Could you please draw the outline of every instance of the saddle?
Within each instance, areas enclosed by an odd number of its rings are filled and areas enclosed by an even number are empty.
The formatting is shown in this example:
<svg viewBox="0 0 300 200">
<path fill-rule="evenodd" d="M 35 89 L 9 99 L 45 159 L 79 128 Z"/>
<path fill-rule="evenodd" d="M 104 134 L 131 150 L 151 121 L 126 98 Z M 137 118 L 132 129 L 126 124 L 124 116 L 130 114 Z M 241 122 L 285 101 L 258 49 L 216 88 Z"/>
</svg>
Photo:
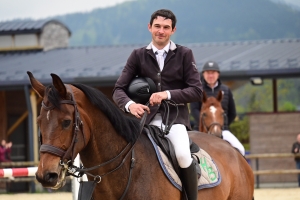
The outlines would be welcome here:
<svg viewBox="0 0 300 200">
<path fill-rule="evenodd" d="M 166 137 L 165 138 L 164 133 L 159 127 L 152 125 L 144 125 L 144 131 L 149 134 L 150 134 L 156 144 L 160 147 L 162 151 L 169 159 L 175 171 L 178 175 L 180 178 L 180 168 L 178 162 L 176 158 L 174 147 L 170 140 Z M 190 144 L 190 150 L 192 155 L 191 155 L 194 161 L 192 162 L 196 162 L 199 165 L 196 165 L 196 167 L 197 173 L 200 177 L 201 171 L 199 166 L 200 162 L 199 158 L 195 155 L 192 153 L 198 153 L 200 149 L 198 145 L 195 143 L 189 138 Z"/>
</svg>

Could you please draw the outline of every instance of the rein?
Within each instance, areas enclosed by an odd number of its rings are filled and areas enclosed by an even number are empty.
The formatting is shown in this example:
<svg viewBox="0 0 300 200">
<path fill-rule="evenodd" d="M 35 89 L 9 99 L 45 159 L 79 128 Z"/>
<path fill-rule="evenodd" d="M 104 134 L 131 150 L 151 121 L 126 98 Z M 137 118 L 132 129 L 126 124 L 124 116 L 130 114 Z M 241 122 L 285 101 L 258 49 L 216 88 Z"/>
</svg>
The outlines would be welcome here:
<svg viewBox="0 0 300 200">
<path fill-rule="evenodd" d="M 70 167 L 68 169 L 69 174 L 76 177 L 82 177 L 84 173 L 85 174 L 94 177 L 94 181 L 97 181 L 98 178 L 98 183 L 101 182 L 102 178 L 103 177 L 113 172 L 118 170 L 125 162 L 131 151 L 131 161 L 129 175 L 128 181 L 125 189 L 120 199 L 123 199 L 128 191 L 131 180 L 132 174 L 132 170 L 134 166 L 135 162 L 135 158 L 134 147 L 136 143 L 142 132 L 148 113 L 144 111 L 144 114 L 140 122 L 140 129 L 138 137 L 126 154 L 122 161 L 117 167 L 112 170 L 101 175 L 96 175 L 96 176 L 88 172 L 89 171 L 102 167 L 114 161 L 122 155 L 123 155 L 125 151 L 129 146 L 132 143 L 128 143 L 125 147 L 118 155 L 111 159 L 103 163 L 93 167 L 87 168 L 79 168 L 73 165 Z M 170 100 L 171 104 L 171 105 L 176 106 L 177 110 L 177 114 L 175 119 L 171 122 L 169 126 L 165 126 L 165 130 L 162 131 L 166 134 L 168 134 L 171 127 L 174 123 L 178 115 L 178 108 L 176 103 Z M 167 106 L 167 114 L 166 112 L 167 117 L 166 121 L 168 122 L 169 120 L 168 115 L 169 117 L 169 107 L 168 103 L 170 102 L 162 101 L 167 105 L 164 105 L 165 110 Z M 149 105 L 149 101 L 146 105 L 147 106 Z M 75 173 L 79 173 L 76 176 Z"/>
<path fill-rule="evenodd" d="M 138 137 L 129 150 L 126 154 L 122 161 L 117 167 L 112 170 L 101 175 L 96 175 L 96 176 L 88 172 L 89 171 L 102 167 L 110 163 L 111 163 L 121 156 L 129 146 L 132 143 L 128 143 L 125 147 L 118 155 L 111 159 L 103 163 L 93 167 L 87 168 L 79 168 L 73 165 L 70 167 L 68 169 L 69 174 L 75 177 L 81 177 L 85 174 L 94 177 L 94 182 L 100 183 L 103 177 L 113 172 L 118 170 L 125 162 L 127 158 L 131 151 L 131 161 L 129 173 L 129 176 L 126 187 L 120 199 L 121 200 L 124 198 L 127 192 L 128 191 L 132 176 L 132 170 L 134 166 L 135 162 L 135 156 L 134 147 L 136 143 L 142 132 L 147 116 L 147 112 L 144 112 L 144 114 L 141 120 L 140 125 L 141 129 L 140 129 Z M 76 176 L 75 173 L 79 173 Z"/>
<path fill-rule="evenodd" d="M 128 143 L 122 151 L 116 156 L 110 160 L 96 166 L 88 168 L 76 168 L 75 172 L 79 172 L 79 176 L 77 177 L 81 177 L 83 174 L 81 176 L 81 173 L 85 173 L 95 178 L 96 176 L 89 173 L 87 172 L 101 167 L 102 167 L 112 162 L 121 156 L 129 146 L 132 143 Z M 136 142 L 141 134 L 148 114 L 147 112 L 144 112 L 144 114 L 140 122 L 140 128 L 139 135 L 137 139 L 133 144 L 129 150 L 120 164 L 113 170 L 102 175 L 100 176 L 102 177 L 111 173 L 115 171 L 121 167 L 125 161 L 129 154 L 133 149 L 136 143 Z M 170 124 L 170 125 L 165 127 L 164 133 L 167 134 L 168 134 L 170 129 L 174 122 L 177 117 L 176 115 L 176 117 Z M 168 121 L 169 111 L 169 107 L 167 105 L 167 123 Z M 145 105 L 147 106 L 150 104 L 148 103 Z M 177 109 L 177 116 L 178 114 L 178 107 Z M 174 105 L 176 105 L 175 101 L 174 103 L 173 101 Z"/>
<path fill-rule="evenodd" d="M 101 167 L 102 167 L 108 164 L 113 162 L 114 161 L 122 155 L 124 154 L 125 150 L 129 147 L 131 143 L 128 143 L 125 147 L 118 155 L 111 159 L 103 163 L 93 167 L 87 168 L 76 168 L 75 172 L 79 172 L 80 176 L 80 178 L 83 174 L 81 173 L 85 173 L 95 178 L 96 176 L 89 173 L 87 172 Z M 138 138 L 136 140 L 132 145 L 128 152 L 126 154 L 124 158 L 120 164 L 114 169 L 113 170 L 102 175 L 100 176 L 102 177 L 107 175 L 115 171 L 121 167 L 124 163 L 130 152 L 134 150 L 133 149 L 138 139 L 142 132 L 147 116 L 147 112 L 144 112 L 144 114 L 141 120 L 140 125 L 141 129 L 140 129 Z M 132 156 L 132 161 L 133 163 L 135 159 Z"/>
<path fill-rule="evenodd" d="M 71 92 L 72 97 L 71 100 L 61 100 L 59 104 L 69 104 L 74 106 L 75 124 L 74 132 L 71 144 L 66 151 L 60 148 L 50 145 L 46 144 L 42 144 L 42 139 L 41 132 L 39 137 L 41 145 L 40 150 L 41 153 L 49 153 L 57 156 L 61 158 L 60 163 L 67 176 L 71 175 L 77 178 L 81 177 L 85 174 L 94 178 L 94 183 L 100 183 L 103 177 L 108 175 L 122 167 L 131 152 L 131 159 L 129 175 L 128 181 L 125 189 L 120 199 L 123 199 L 128 191 L 131 180 L 132 174 L 132 170 L 134 166 L 135 162 L 135 154 L 134 149 L 135 145 L 141 134 L 147 117 L 147 112 L 145 112 L 140 122 L 140 127 L 139 134 L 136 140 L 132 144 L 128 143 L 124 148 L 118 155 L 107 161 L 98 165 L 88 168 L 84 168 L 84 166 L 77 167 L 73 165 L 74 160 L 75 158 L 74 151 L 77 140 L 78 130 L 82 132 L 84 140 L 84 145 L 86 144 L 85 139 L 83 131 L 83 123 L 80 116 L 72 89 L 67 84 L 66 86 Z M 94 170 L 107 165 L 113 162 L 117 159 L 124 154 L 125 154 L 124 158 L 122 160 L 115 168 L 101 175 L 94 175 L 88 172 Z M 168 102 L 164 101 L 162 102 L 165 103 L 164 108 L 167 110 L 166 115 L 166 122 L 165 130 L 162 131 L 166 134 L 168 134 L 170 129 L 174 122 L 177 117 L 168 125 L 169 117 L 169 107 L 168 103 L 176 106 L 178 116 L 178 108 L 176 103 L 172 101 Z M 53 110 L 56 106 L 46 106 L 44 102 L 42 102 L 42 107 L 48 111 Z M 129 150 L 125 153 L 129 147 Z M 63 161 L 67 160 L 67 162 Z"/>
</svg>

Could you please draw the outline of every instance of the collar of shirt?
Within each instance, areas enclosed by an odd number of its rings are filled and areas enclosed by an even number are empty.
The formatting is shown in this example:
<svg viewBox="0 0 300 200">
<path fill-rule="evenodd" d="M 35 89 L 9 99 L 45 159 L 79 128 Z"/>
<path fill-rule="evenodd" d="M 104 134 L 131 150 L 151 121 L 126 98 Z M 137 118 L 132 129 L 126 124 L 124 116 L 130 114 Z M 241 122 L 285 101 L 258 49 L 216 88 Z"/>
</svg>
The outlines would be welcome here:
<svg viewBox="0 0 300 200">
<path fill-rule="evenodd" d="M 214 86 L 215 89 L 219 84 L 218 81 L 217 81 Z M 208 83 L 207 84 L 210 88 L 210 85 Z"/>
<path fill-rule="evenodd" d="M 170 48 L 170 43 L 172 42 L 169 42 L 163 49 L 166 53 L 167 54 Z M 151 43 L 152 49 L 154 53 L 155 54 L 158 49 L 154 46 L 152 42 Z"/>
<path fill-rule="evenodd" d="M 217 81 L 214 87 L 215 88 L 219 85 L 218 81 Z"/>
</svg>

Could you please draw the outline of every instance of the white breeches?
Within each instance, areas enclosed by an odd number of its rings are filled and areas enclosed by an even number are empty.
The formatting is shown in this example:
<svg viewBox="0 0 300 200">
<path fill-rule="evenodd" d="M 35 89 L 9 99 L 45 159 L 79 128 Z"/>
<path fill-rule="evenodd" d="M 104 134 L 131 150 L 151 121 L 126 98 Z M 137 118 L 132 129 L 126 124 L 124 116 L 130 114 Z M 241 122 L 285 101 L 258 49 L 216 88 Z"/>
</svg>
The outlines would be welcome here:
<svg viewBox="0 0 300 200">
<path fill-rule="evenodd" d="M 223 140 L 227 141 L 228 142 L 234 147 L 238 149 L 243 156 L 245 156 L 245 151 L 244 147 L 236 137 L 231 132 L 227 130 L 223 130 L 222 132 Z"/>
<path fill-rule="evenodd" d="M 190 166 L 192 162 L 192 160 L 189 143 L 189 139 L 188 134 L 186 128 L 183 124 L 174 124 L 171 128 L 169 134 L 165 136 L 171 141 L 174 147 L 176 156 L 178 163 L 181 168 L 186 168 Z M 160 113 L 157 113 L 153 119 L 150 123 L 150 125 L 154 125 L 160 128 L 162 127 L 164 130 L 165 126 L 162 122 L 162 118 Z"/>
</svg>

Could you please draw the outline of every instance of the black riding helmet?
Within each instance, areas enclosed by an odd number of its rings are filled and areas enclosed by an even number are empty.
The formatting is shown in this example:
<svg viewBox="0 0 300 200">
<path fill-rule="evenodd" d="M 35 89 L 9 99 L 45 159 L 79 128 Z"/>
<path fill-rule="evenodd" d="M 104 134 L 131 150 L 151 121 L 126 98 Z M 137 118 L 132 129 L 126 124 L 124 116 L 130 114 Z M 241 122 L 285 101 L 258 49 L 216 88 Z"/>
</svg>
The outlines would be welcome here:
<svg viewBox="0 0 300 200">
<path fill-rule="evenodd" d="M 209 61 L 205 63 L 202 69 L 202 73 L 205 71 L 216 71 L 220 73 L 220 69 L 218 63 L 213 61 Z"/>
<path fill-rule="evenodd" d="M 152 94 L 152 93 L 156 92 L 156 86 L 152 79 L 151 79 L 147 77 L 135 77 L 130 83 L 127 90 L 127 94 L 134 102 L 142 104 L 146 104 L 149 100 L 149 99 Z"/>
</svg>

